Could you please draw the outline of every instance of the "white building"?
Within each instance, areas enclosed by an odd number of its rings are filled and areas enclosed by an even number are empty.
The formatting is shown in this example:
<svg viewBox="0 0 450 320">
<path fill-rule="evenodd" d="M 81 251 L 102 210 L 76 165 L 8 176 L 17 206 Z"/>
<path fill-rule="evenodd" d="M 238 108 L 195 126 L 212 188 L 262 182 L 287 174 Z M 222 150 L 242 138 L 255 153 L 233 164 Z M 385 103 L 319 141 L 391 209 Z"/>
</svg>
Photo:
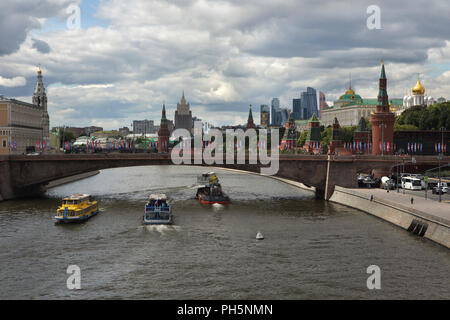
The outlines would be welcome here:
<svg viewBox="0 0 450 320">
<path fill-rule="evenodd" d="M 405 110 L 413 106 L 423 105 L 428 106 L 435 104 L 435 102 L 434 98 L 425 94 L 425 89 L 418 78 L 416 85 L 412 88 L 412 94 L 410 95 L 405 95 L 403 99 L 403 107 L 400 111 L 399 109 L 399 114 L 403 112 Z"/>
</svg>

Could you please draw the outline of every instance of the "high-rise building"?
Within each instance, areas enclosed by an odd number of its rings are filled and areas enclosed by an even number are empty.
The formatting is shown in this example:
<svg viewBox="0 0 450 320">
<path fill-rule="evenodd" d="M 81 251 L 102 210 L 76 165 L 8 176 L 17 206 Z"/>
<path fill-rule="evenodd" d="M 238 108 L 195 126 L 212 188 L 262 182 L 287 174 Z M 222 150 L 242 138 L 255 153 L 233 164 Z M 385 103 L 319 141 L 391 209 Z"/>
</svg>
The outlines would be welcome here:
<svg viewBox="0 0 450 320">
<path fill-rule="evenodd" d="M 268 105 L 261 105 L 260 108 L 260 123 L 262 127 L 266 128 L 269 126 L 270 118 L 270 109 Z"/>
<path fill-rule="evenodd" d="M 293 109 L 293 113 L 292 114 L 294 121 L 296 120 L 300 120 L 302 119 L 301 116 L 302 115 L 301 108 L 301 99 L 299 98 L 294 98 L 293 101 L 292 105 Z"/>
<path fill-rule="evenodd" d="M 190 132 L 192 132 L 192 113 L 190 109 L 190 104 L 186 102 L 185 96 L 183 91 L 182 97 L 179 104 L 178 102 L 177 105 L 177 109 L 175 112 L 175 129 L 178 129 L 183 128 L 189 131 Z"/>
<path fill-rule="evenodd" d="M 136 134 L 145 134 L 154 133 L 154 121 L 145 119 L 146 120 L 134 120 L 133 123 L 133 133 Z"/>
<path fill-rule="evenodd" d="M 309 87 L 308 86 L 306 91 L 301 93 L 300 99 L 301 99 L 300 105 L 301 115 L 301 119 L 310 119 L 314 113 L 318 114 L 316 89 Z"/>
<path fill-rule="evenodd" d="M 287 123 L 289 119 L 290 114 L 290 110 L 286 108 L 281 108 L 280 111 L 280 125 L 284 126 Z"/>
<path fill-rule="evenodd" d="M 271 124 L 274 125 L 281 125 L 281 116 L 279 112 L 280 110 L 280 103 L 278 98 L 273 98 L 271 102 Z"/>
<path fill-rule="evenodd" d="M 320 120 L 322 117 L 322 111 L 327 109 L 328 107 L 329 109 L 328 103 L 327 105 L 325 94 L 321 91 L 319 91 L 319 116 Z"/>
</svg>

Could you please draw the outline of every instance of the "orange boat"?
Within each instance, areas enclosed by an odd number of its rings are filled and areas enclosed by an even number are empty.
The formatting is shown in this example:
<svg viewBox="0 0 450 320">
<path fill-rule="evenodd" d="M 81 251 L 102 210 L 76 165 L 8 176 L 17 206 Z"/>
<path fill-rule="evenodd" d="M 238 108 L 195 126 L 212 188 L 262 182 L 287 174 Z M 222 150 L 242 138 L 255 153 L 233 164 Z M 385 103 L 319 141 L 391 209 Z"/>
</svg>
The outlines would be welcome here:
<svg viewBox="0 0 450 320">
<path fill-rule="evenodd" d="M 197 178 L 197 182 L 200 184 L 196 194 L 196 198 L 203 204 L 212 204 L 216 203 L 223 204 L 227 204 L 230 202 L 230 198 L 223 192 L 217 176 L 213 171 L 208 173 L 204 173 Z"/>
</svg>

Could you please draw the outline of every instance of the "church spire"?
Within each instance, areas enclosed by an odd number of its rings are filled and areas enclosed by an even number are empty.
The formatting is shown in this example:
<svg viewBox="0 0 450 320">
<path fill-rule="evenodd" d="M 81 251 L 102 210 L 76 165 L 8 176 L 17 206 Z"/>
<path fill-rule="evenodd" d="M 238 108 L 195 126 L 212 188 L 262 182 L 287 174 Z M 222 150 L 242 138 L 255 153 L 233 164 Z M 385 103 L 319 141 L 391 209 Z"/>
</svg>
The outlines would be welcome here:
<svg viewBox="0 0 450 320">
<path fill-rule="evenodd" d="M 161 121 L 161 125 L 164 121 L 164 123 L 167 123 L 166 112 L 165 107 L 165 103 L 163 103 L 162 116 Z"/>
<path fill-rule="evenodd" d="M 380 79 L 386 79 L 385 70 L 384 64 L 384 60 L 381 60 L 382 65 L 381 76 L 380 74 Z"/>
<path fill-rule="evenodd" d="M 46 111 L 46 100 L 47 100 L 46 96 L 45 89 L 42 78 L 42 72 L 40 64 L 39 63 L 37 74 L 37 80 L 34 92 L 33 99 L 33 104 L 37 105 L 45 109 Z"/>
<path fill-rule="evenodd" d="M 250 104 L 248 119 L 246 128 L 248 129 L 251 128 L 255 128 L 255 126 L 252 114 L 252 105 Z"/>
<path fill-rule="evenodd" d="M 42 109 L 41 123 L 42 129 L 42 139 L 46 145 L 50 146 L 49 127 L 49 117 L 47 109 L 47 98 L 43 82 L 42 71 L 39 63 L 37 74 L 37 80 L 34 92 L 32 99 L 32 103 Z"/>
</svg>

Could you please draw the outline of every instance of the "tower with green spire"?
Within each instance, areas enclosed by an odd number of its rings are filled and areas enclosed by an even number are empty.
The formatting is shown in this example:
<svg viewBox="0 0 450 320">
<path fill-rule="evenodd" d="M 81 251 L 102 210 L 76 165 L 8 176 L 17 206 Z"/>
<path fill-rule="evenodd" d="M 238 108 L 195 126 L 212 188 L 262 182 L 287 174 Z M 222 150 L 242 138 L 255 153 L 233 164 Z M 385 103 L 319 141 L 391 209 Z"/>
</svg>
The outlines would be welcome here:
<svg viewBox="0 0 450 320">
<path fill-rule="evenodd" d="M 379 82 L 379 91 L 377 101 L 376 111 L 371 115 L 372 131 L 372 155 L 378 155 L 393 154 L 394 150 L 393 139 L 393 131 L 395 116 L 390 110 L 387 89 L 387 80 L 385 70 L 384 61 L 382 61 L 382 67 Z"/>
<path fill-rule="evenodd" d="M 314 113 L 309 122 L 309 127 L 306 141 L 304 146 L 302 148 L 308 152 L 311 152 L 318 153 L 319 148 L 321 139 L 320 124 L 320 122 L 315 113 Z"/>
<path fill-rule="evenodd" d="M 294 120 L 292 112 L 290 112 L 289 118 L 287 123 L 286 124 L 285 132 L 281 142 L 282 142 L 282 145 L 286 145 L 287 149 L 292 150 L 294 151 L 297 147 L 298 133 L 296 129 L 295 120 Z"/>
</svg>

